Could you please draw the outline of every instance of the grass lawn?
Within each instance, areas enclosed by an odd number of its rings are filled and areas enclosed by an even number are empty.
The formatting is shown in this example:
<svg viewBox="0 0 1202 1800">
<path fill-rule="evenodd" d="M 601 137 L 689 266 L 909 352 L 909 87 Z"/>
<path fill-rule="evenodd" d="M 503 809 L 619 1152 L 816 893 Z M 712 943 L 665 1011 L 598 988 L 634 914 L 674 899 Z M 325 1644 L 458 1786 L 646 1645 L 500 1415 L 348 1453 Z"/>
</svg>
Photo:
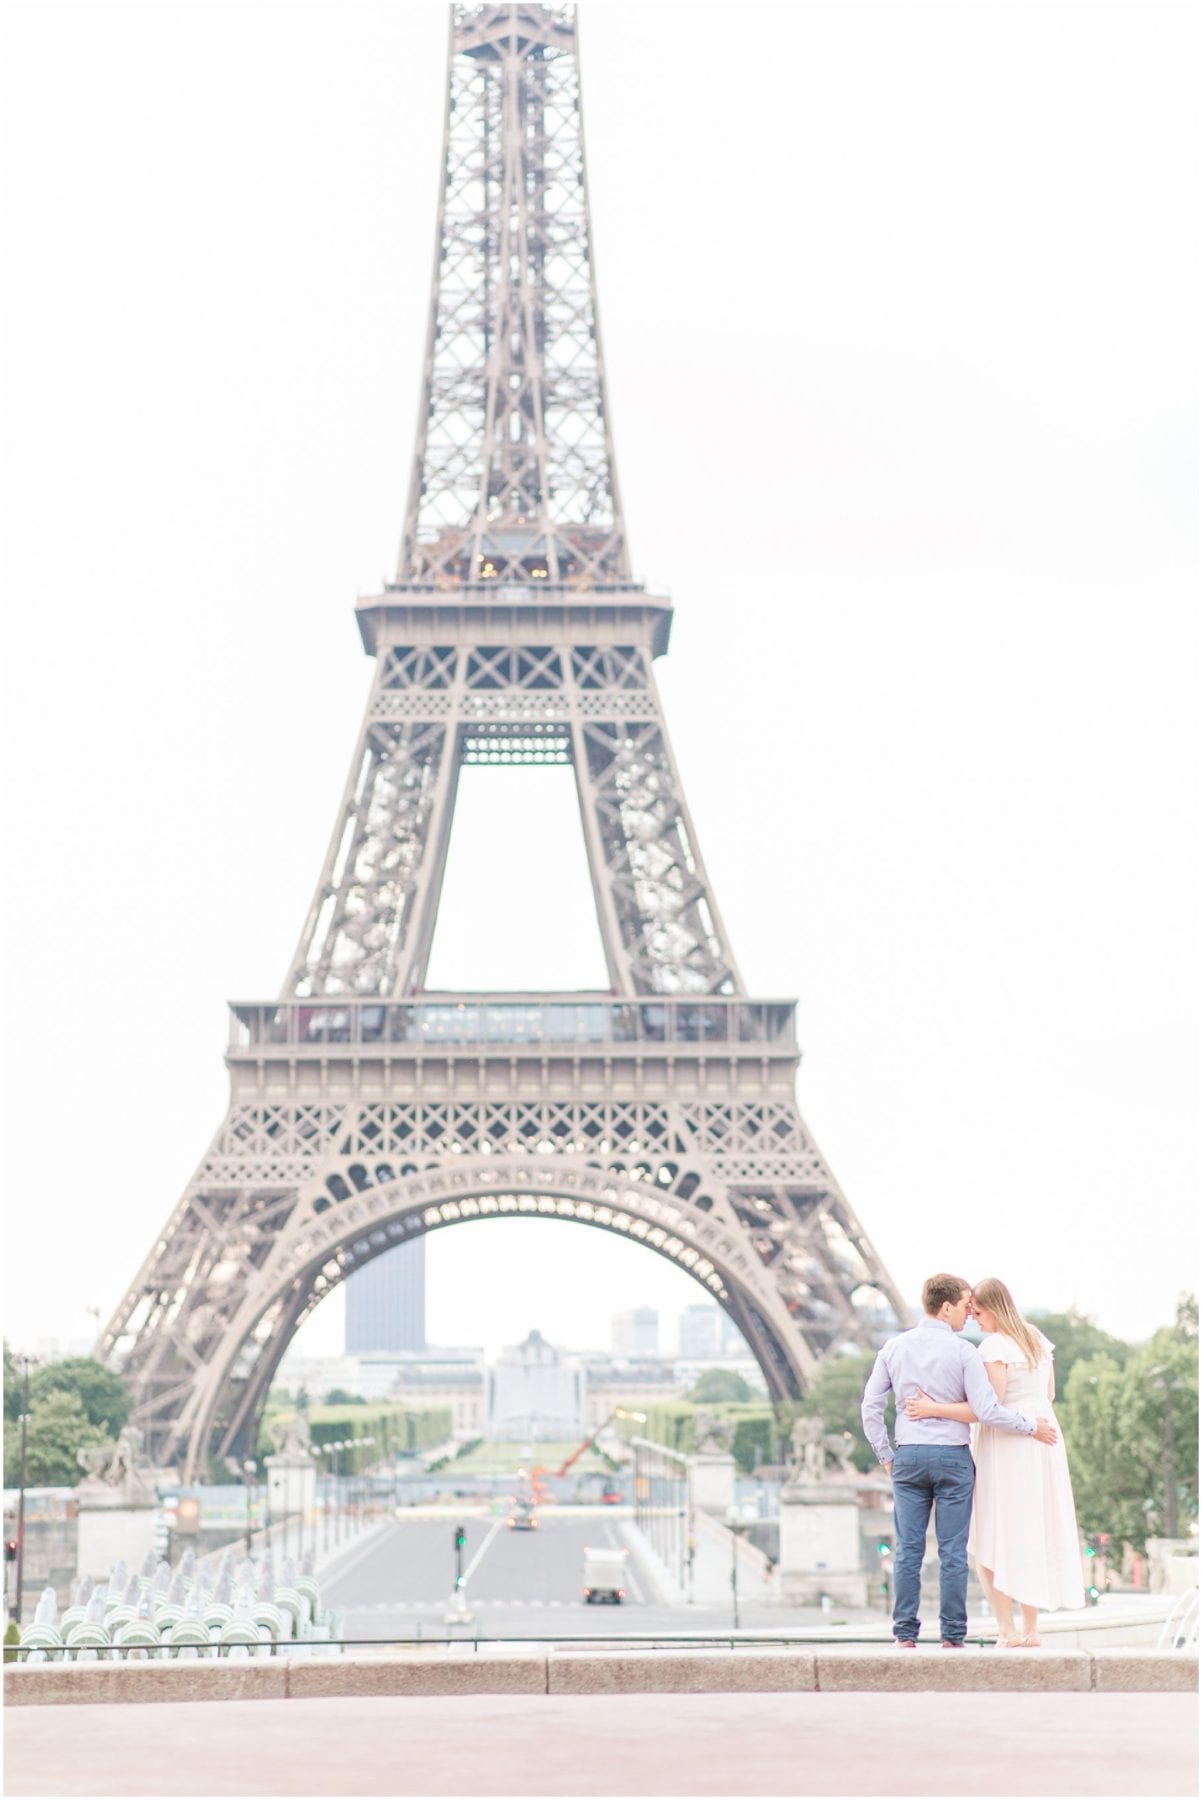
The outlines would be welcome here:
<svg viewBox="0 0 1202 1800">
<path fill-rule="evenodd" d="M 506 1474 L 541 1467 L 552 1475 L 577 1447 L 572 1443 L 525 1443 L 483 1442 L 462 1458 L 454 1457 L 437 1472 L 449 1478 L 455 1473 L 476 1474 Z M 609 1465 L 591 1448 L 573 1464 L 571 1474 L 608 1470 Z"/>
</svg>

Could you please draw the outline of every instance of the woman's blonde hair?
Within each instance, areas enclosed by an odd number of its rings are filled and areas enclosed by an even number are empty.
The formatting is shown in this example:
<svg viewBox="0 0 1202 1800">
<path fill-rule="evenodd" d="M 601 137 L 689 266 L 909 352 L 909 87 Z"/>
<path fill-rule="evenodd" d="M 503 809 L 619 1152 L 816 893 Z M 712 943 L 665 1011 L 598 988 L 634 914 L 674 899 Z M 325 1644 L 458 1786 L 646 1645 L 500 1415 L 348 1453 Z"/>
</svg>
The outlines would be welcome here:
<svg viewBox="0 0 1202 1800">
<path fill-rule="evenodd" d="M 1036 1367 L 1042 1354 L 1042 1346 L 1038 1332 L 1021 1316 L 1008 1288 L 999 1278 L 988 1277 L 975 1284 L 972 1290 L 973 1303 L 982 1307 L 995 1315 L 999 1332 L 1011 1338 L 1023 1352 L 1029 1368 Z"/>
</svg>

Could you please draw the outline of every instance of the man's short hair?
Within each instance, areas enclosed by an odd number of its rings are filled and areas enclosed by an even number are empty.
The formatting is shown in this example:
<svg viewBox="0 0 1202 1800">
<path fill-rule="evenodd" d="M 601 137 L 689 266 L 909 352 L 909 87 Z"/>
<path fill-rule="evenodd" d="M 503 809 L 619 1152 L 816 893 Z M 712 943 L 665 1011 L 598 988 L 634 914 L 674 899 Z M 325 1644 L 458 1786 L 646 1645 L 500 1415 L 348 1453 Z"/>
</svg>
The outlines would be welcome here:
<svg viewBox="0 0 1202 1800">
<path fill-rule="evenodd" d="M 930 1316 L 936 1316 L 944 1303 L 957 1304 L 970 1287 L 969 1283 L 949 1273 L 940 1273 L 927 1278 L 923 1285 L 922 1300 L 924 1311 Z"/>
</svg>

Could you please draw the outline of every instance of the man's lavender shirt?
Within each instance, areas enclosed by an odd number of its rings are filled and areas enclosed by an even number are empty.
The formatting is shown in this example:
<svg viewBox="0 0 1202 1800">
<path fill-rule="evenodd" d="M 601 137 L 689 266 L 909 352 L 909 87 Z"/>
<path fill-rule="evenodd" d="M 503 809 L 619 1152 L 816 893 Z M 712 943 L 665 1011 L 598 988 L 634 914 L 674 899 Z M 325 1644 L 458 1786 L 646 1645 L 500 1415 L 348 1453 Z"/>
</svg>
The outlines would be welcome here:
<svg viewBox="0 0 1202 1800">
<path fill-rule="evenodd" d="M 967 1445 L 971 1437 L 968 1423 L 942 1418 L 908 1419 L 903 1403 L 921 1388 L 934 1400 L 943 1403 L 967 1401 L 982 1423 L 1033 1436 L 1037 1422 L 1026 1414 L 1000 1404 L 977 1349 L 953 1331 L 944 1320 L 924 1317 L 917 1326 L 889 1340 L 878 1354 L 864 1391 L 861 1412 L 865 1435 L 882 1464 L 894 1461 L 883 1422 L 888 1393 L 893 1390 L 898 1402 L 894 1429 L 898 1444 Z"/>
</svg>

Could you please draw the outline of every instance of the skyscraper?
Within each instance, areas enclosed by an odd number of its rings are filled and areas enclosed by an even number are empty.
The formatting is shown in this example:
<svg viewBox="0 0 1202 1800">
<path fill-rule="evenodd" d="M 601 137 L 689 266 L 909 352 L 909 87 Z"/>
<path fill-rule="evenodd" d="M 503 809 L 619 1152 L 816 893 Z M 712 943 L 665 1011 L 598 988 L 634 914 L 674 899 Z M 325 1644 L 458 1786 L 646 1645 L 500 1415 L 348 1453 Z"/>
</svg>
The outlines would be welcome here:
<svg viewBox="0 0 1202 1800">
<path fill-rule="evenodd" d="M 382 1254 L 349 1277 L 346 1284 L 345 1350 L 348 1355 L 424 1350 L 425 1346 L 425 1242 L 423 1237 Z"/>
<path fill-rule="evenodd" d="M 638 1307 L 614 1315 L 611 1321 L 611 1348 L 617 1354 L 633 1357 L 657 1355 L 659 1346 L 659 1321 L 657 1309 L 648 1307 Z"/>
<path fill-rule="evenodd" d="M 679 1355 L 688 1359 L 719 1358 L 723 1351 L 723 1315 L 720 1308 L 711 1303 L 703 1302 L 686 1306 L 681 1313 L 679 1321 Z"/>
</svg>

